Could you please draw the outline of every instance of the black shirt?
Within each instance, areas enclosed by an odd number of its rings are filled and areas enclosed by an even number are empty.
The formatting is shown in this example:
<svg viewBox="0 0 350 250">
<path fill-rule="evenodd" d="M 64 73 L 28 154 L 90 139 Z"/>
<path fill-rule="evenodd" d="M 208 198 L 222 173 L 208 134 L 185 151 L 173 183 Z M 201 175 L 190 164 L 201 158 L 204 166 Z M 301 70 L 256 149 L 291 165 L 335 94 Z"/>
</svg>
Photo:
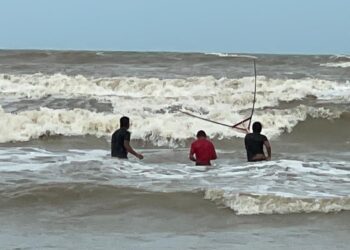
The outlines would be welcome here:
<svg viewBox="0 0 350 250">
<path fill-rule="evenodd" d="M 111 143 L 111 156 L 114 157 L 123 158 L 127 158 L 127 153 L 128 153 L 125 147 L 124 146 L 124 141 L 130 141 L 130 132 L 125 128 L 120 128 L 113 133 Z"/>
<path fill-rule="evenodd" d="M 258 133 L 250 133 L 245 136 L 245 145 L 247 153 L 247 157 L 248 161 L 252 161 L 252 159 L 255 155 L 260 154 L 264 154 L 263 148 L 264 142 L 268 140 L 266 136 Z"/>
</svg>

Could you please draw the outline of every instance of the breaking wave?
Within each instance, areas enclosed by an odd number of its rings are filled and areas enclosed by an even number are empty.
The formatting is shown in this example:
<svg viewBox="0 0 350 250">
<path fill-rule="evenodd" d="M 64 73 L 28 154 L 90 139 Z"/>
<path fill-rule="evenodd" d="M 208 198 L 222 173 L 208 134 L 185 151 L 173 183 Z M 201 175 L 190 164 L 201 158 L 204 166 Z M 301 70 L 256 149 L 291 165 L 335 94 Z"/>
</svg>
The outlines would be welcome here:
<svg viewBox="0 0 350 250">
<path fill-rule="evenodd" d="M 209 55 L 221 57 L 226 57 L 241 58 L 245 58 L 256 59 L 257 57 L 249 55 L 238 54 L 224 53 L 217 52 L 214 52 L 210 53 L 205 53 L 205 55 Z"/>
<path fill-rule="evenodd" d="M 17 141 L 25 141 L 47 135 L 82 135 L 109 136 L 118 126 L 118 120 L 121 115 L 128 115 L 132 120 L 133 138 L 150 141 L 156 145 L 176 145 L 180 142 L 192 137 L 197 130 L 205 128 L 207 134 L 211 137 L 219 139 L 244 136 L 239 132 L 194 119 L 178 112 L 180 110 L 186 110 L 210 119 L 229 124 L 233 124 L 246 118 L 250 114 L 253 98 L 254 77 L 245 77 L 236 79 L 224 78 L 217 79 L 211 76 L 205 77 L 193 77 L 181 79 L 140 78 L 132 77 L 89 78 L 80 75 L 74 76 L 69 76 L 61 74 L 47 75 L 38 73 L 29 75 L 0 75 L 0 118 L 1 129 L 0 142 Z M 308 117 L 330 119 L 338 119 L 345 109 L 314 106 L 302 103 L 304 99 L 315 102 L 331 102 L 337 104 L 348 103 L 350 95 L 350 84 L 332 81 L 306 78 L 297 80 L 293 79 L 271 79 L 259 75 L 258 80 L 256 109 L 254 120 L 260 120 L 264 125 L 264 133 L 271 137 L 276 137 L 285 132 L 291 132 L 296 124 L 305 121 Z M 89 102 L 86 108 L 82 103 L 78 108 L 72 101 L 69 105 L 68 99 L 83 98 L 87 100 L 96 100 L 97 105 L 101 103 L 107 103 L 112 108 L 99 112 L 90 107 L 95 102 Z M 57 102 L 64 100 L 63 108 L 56 109 L 45 105 L 39 101 L 44 97 L 49 97 Z M 28 107 L 23 112 L 23 107 L 27 104 L 26 100 L 34 100 L 43 106 Z M 17 111 L 6 107 L 18 107 L 22 108 Z M 25 105 L 19 105 L 22 100 Z M 280 104 L 287 103 L 287 107 Z"/>
<path fill-rule="evenodd" d="M 321 64 L 321 66 L 330 67 L 335 67 L 346 68 L 350 67 L 350 62 L 331 62 L 333 63 L 329 63 Z"/>
<path fill-rule="evenodd" d="M 330 213 L 350 210 L 350 197 L 322 197 L 318 198 L 302 197 L 286 197 L 272 194 L 232 193 L 228 193 L 221 190 L 210 189 L 205 191 L 189 192 L 158 192 L 142 189 L 105 185 L 97 185 L 93 183 L 75 182 L 77 183 L 51 183 L 36 185 L 29 185 L 22 187 L 0 192 L 1 201 L 0 206 L 15 206 L 22 205 L 29 206 L 34 203 L 49 204 L 53 205 L 58 204 L 68 204 L 77 200 L 94 203 L 105 202 L 111 200 L 117 200 L 120 202 L 110 202 L 113 206 L 113 210 L 124 209 L 128 206 L 135 207 L 135 204 L 141 204 L 146 200 L 162 206 L 164 200 L 179 201 L 184 199 L 189 200 L 186 202 L 194 201 L 186 206 L 186 209 L 192 209 L 194 213 L 198 208 L 196 199 L 202 198 L 212 201 L 219 207 L 223 206 L 232 210 L 235 214 L 240 215 L 277 214 L 311 213 L 315 212 L 322 213 Z"/>
<path fill-rule="evenodd" d="M 332 56 L 328 59 L 332 60 L 332 62 L 328 62 L 328 63 L 321 64 L 321 66 L 328 67 L 335 67 L 346 68 L 350 67 L 350 56 L 346 55 L 334 55 L 336 56 Z"/>
<path fill-rule="evenodd" d="M 110 158 L 108 150 L 81 150 L 51 151 L 47 149 L 20 147 L 12 147 L 0 150 L 0 159 L 4 163 L 0 167 L 2 182 L 0 189 L 0 206 L 26 206 L 39 203 L 53 204 L 58 203 L 62 205 L 79 200 L 87 204 L 108 203 L 112 201 L 113 210 L 118 206 L 126 207 L 119 201 L 126 199 L 134 204 L 141 204 L 145 201 L 158 206 L 173 204 L 163 200 L 184 204 L 195 212 L 203 199 L 210 200 L 218 206 L 231 209 L 234 213 L 243 215 L 258 214 L 282 214 L 320 212 L 325 213 L 350 210 L 350 197 L 348 193 L 350 164 L 345 160 L 339 161 L 282 160 L 254 163 L 245 163 L 222 159 L 215 167 L 208 169 L 177 162 L 161 163 L 149 163 L 134 161 L 126 161 Z M 169 158 L 168 149 L 163 156 Z M 184 203 L 184 197 L 188 198 Z"/>
<path fill-rule="evenodd" d="M 220 205 L 223 205 L 231 209 L 236 213 L 240 215 L 267 214 L 280 214 L 303 213 L 320 212 L 324 213 L 337 212 L 345 210 L 350 210 L 350 197 L 308 198 L 310 197 L 285 197 L 272 194 L 259 194 L 237 193 L 227 193 L 222 190 L 207 190 L 205 193 L 205 199 L 211 200 Z"/>
<path fill-rule="evenodd" d="M 98 137 L 109 136 L 118 128 L 119 120 L 119 116 L 109 113 L 98 113 L 82 109 L 75 109 L 71 110 L 42 108 L 39 110 L 25 111 L 17 113 L 8 113 L 0 108 L 0 143 L 12 141 L 27 141 L 31 139 L 36 139 L 45 136 L 61 135 L 68 136 L 74 136 L 93 135 Z M 219 126 L 196 120 L 180 113 L 166 113 L 164 114 L 153 114 L 146 117 L 141 114 L 134 114 L 132 117 L 132 126 L 133 138 L 151 142 L 155 145 L 161 146 L 168 145 L 175 146 L 180 142 L 193 137 L 193 133 L 204 126 L 210 137 L 219 139 L 235 137 L 241 137 L 244 135 L 229 129 L 224 130 Z M 280 110 L 276 110 L 268 112 L 262 112 L 258 111 L 255 119 L 262 121 L 265 127 L 264 131 L 269 137 L 278 136 L 286 132 L 290 133 L 299 122 L 305 121 L 308 117 L 328 119 L 336 119 L 340 117 L 341 112 L 333 112 L 322 107 L 316 108 L 301 105 L 292 109 Z M 179 121 L 186 129 L 179 130 Z"/>
<path fill-rule="evenodd" d="M 199 101 L 198 106 L 202 104 L 210 105 L 226 104 L 238 111 L 250 107 L 252 100 L 252 93 L 254 85 L 254 78 L 250 77 L 245 77 L 236 79 L 224 78 L 217 79 L 211 76 L 203 77 L 194 77 L 179 79 L 142 78 L 132 77 L 90 78 L 81 75 L 73 76 L 69 76 L 61 74 L 47 75 L 39 73 L 28 75 L 12 75 L 0 74 L 0 86 L 1 94 L 5 97 L 9 95 L 18 98 L 27 98 L 34 99 L 49 95 L 65 97 L 80 96 L 95 97 L 104 100 L 111 100 L 123 97 L 134 98 L 142 98 L 146 101 L 152 102 L 146 98 L 152 98 L 153 104 L 158 104 L 163 106 L 178 100 L 185 101 Z M 348 99 L 350 90 L 349 84 L 325 80 L 307 78 L 301 79 L 271 79 L 263 76 L 259 76 L 257 89 L 258 93 L 257 103 L 258 107 L 275 106 L 281 101 L 286 101 L 299 100 L 308 96 L 313 96 L 318 99 L 331 99 L 338 98 L 342 100 Z"/>
</svg>

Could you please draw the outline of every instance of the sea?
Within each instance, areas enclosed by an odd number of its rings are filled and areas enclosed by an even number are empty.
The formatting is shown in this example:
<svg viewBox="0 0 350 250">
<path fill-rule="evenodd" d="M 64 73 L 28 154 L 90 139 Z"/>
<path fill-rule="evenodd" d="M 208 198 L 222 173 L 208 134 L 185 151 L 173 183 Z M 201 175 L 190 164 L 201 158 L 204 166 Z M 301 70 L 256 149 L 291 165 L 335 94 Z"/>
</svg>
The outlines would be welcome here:
<svg viewBox="0 0 350 250">
<path fill-rule="evenodd" d="M 255 80 L 253 59 L 238 53 L 114 52 L 97 51 L 0 50 L 0 249 L 242 249 L 350 249 L 350 55 L 280 55 L 248 54 L 256 57 L 256 101 L 252 122 L 260 121 L 272 147 L 272 161 L 247 162 L 244 141 L 245 134 L 234 129 L 191 117 L 180 111 L 186 111 L 204 118 L 227 124 L 234 124 L 248 117 L 252 110 Z M 130 155 L 128 160 L 110 158 L 110 136 L 119 126 L 119 120 L 123 115 L 131 118 L 131 145 L 145 156 L 141 161 Z M 195 166 L 188 158 L 189 148 L 198 130 L 204 130 L 215 145 L 218 156 L 211 167 Z"/>
</svg>

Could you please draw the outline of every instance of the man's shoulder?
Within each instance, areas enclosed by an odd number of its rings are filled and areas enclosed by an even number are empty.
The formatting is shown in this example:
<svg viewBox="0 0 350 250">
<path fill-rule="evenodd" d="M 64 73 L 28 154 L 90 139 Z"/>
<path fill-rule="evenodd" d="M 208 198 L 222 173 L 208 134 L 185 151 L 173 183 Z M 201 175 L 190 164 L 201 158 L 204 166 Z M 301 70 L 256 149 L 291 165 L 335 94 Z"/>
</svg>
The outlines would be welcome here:
<svg viewBox="0 0 350 250">
<path fill-rule="evenodd" d="M 203 143 L 206 143 L 204 141 L 200 139 L 197 139 L 191 143 L 191 146 L 203 145 Z"/>
<path fill-rule="evenodd" d="M 209 144 L 213 146 L 214 146 L 214 144 L 211 140 L 207 139 L 206 142 L 207 140 L 207 144 Z"/>
<path fill-rule="evenodd" d="M 254 133 L 249 133 L 245 135 L 245 138 L 250 138 L 254 136 Z"/>
<path fill-rule="evenodd" d="M 245 136 L 245 141 L 266 141 L 268 140 L 266 136 L 262 134 L 254 133 L 250 133 Z"/>
<path fill-rule="evenodd" d="M 123 129 L 123 133 L 130 135 L 131 134 L 130 131 L 126 130 L 128 129 Z"/>
<path fill-rule="evenodd" d="M 192 147 L 198 144 L 198 140 L 194 140 L 191 144 Z"/>
<path fill-rule="evenodd" d="M 118 129 L 114 131 L 112 135 L 112 136 L 116 136 L 119 132 L 120 129 Z"/>
<path fill-rule="evenodd" d="M 257 140 L 264 141 L 268 140 L 266 136 L 263 134 L 256 134 L 255 136 Z"/>
<path fill-rule="evenodd" d="M 197 144 L 204 145 L 215 145 L 212 143 L 213 142 L 208 139 L 200 139 L 202 140 L 197 140 Z"/>
<path fill-rule="evenodd" d="M 269 140 L 266 138 L 268 137 L 263 134 L 261 134 L 261 135 L 264 140 Z"/>
<path fill-rule="evenodd" d="M 131 133 L 128 131 L 129 130 L 123 127 L 121 129 L 120 127 L 117 131 L 124 133 Z"/>
<path fill-rule="evenodd" d="M 127 129 L 123 128 L 120 128 L 116 130 L 113 134 L 113 136 L 124 135 L 130 135 L 130 133 Z"/>
</svg>

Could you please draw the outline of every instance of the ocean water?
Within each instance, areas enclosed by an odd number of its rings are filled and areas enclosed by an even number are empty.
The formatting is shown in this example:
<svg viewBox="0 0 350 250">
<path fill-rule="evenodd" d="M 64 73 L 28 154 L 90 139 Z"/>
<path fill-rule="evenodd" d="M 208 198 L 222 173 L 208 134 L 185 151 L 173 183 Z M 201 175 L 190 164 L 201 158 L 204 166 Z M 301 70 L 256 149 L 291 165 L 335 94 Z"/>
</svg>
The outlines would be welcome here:
<svg viewBox="0 0 350 250">
<path fill-rule="evenodd" d="M 289 249 L 349 249 L 350 217 L 350 56 L 344 55 L 252 55 L 257 57 L 257 94 L 253 121 L 262 121 L 263 133 L 267 135 L 272 145 L 273 158 L 269 162 L 247 163 L 241 132 L 187 116 L 179 111 L 184 110 L 219 122 L 234 124 L 250 115 L 253 100 L 254 76 L 252 61 L 233 54 L 201 53 L 29 51 L 0 51 L 0 249 Z M 132 145 L 146 157 L 141 161 L 130 156 L 128 160 L 111 159 L 110 154 L 110 137 L 119 124 L 119 118 L 125 114 L 131 118 Z M 188 147 L 199 129 L 205 130 L 216 146 L 219 157 L 211 168 L 194 166 L 188 159 Z"/>
</svg>

